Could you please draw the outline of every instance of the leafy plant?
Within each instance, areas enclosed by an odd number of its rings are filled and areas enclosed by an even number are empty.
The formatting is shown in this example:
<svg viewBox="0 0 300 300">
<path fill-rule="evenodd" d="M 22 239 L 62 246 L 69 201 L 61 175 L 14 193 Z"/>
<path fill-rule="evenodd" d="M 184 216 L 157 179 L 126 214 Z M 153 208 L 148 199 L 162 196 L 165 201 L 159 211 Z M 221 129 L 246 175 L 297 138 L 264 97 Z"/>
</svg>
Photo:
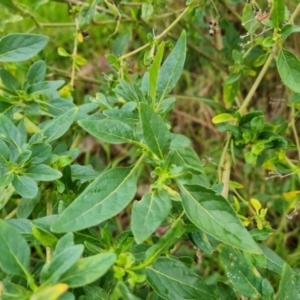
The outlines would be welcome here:
<svg viewBox="0 0 300 300">
<path fill-rule="evenodd" d="M 287 221 L 297 215 L 298 191 L 285 192 L 284 197 L 291 200 L 289 205 L 276 205 L 276 201 L 261 201 L 265 197 L 247 191 L 242 184 L 231 179 L 242 178 L 231 171 L 240 165 L 244 167 L 246 177 L 249 170 L 272 171 L 267 179 L 277 177 L 286 178 L 288 189 L 295 185 L 299 175 L 300 147 L 296 124 L 299 108 L 300 63 L 297 54 L 283 47 L 289 35 L 300 30 L 293 22 L 300 9 L 299 3 L 291 15 L 282 0 L 270 2 L 269 16 L 263 21 L 252 3 L 245 3 L 243 21 L 255 11 L 257 21 L 268 27 L 261 34 L 253 35 L 259 26 L 251 26 L 247 35 L 251 39 L 241 47 L 233 44 L 224 38 L 223 54 L 228 61 L 228 70 L 223 79 L 223 104 L 200 96 L 199 100 L 210 105 L 215 115 L 212 119 L 221 133 L 227 132 L 225 144 L 219 139 L 219 162 L 212 172 L 207 166 L 216 165 L 209 156 L 205 165 L 193 147 L 194 140 L 183 134 L 177 132 L 169 117 L 174 111 L 176 96 L 169 94 L 180 85 L 180 78 L 190 60 L 186 55 L 193 33 L 190 29 L 182 30 L 174 45 L 162 40 L 187 16 L 196 17 L 212 5 L 209 1 L 201 3 L 189 1 L 174 20 L 157 36 L 148 34 L 146 43 L 123 55 L 129 43 L 128 33 L 115 37 L 115 52 L 106 56 L 112 70 L 106 77 L 107 83 L 95 96 L 86 95 L 83 101 L 76 99 L 82 91 L 76 84 L 76 75 L 89 60 L 78 53 L 92 23 L 97 25 L 102 14 L 115 19 L 113 32 L 105 35 L 113 38 L 123 27 L 122 20 L 133 22 L 138 18 L 149 25 L 154 13 L 165 9 L 165 2 L 134 3 L 139 9 L 130 8 L 130 3 L 124 2 L 122 6 L 105 0 L 87 3 L 62 1 L 70 4 L 74 42 L 73 51 L 61 44 L 57 47 L 61 65 L 68 64 L 66 58 L 71 60 L 71 73 L 57 72 L 71 78 L 69 84 L 60 79 L 52 80 L 47 70 L 48 61 L 37 59 L 36 55 L 47 57 L 45 47 L 50 38 L 45 35 L 26 33 L 14 33 L 3 36 L 0 41 L 0 206 L 2 218 L 0 222 L 0 291 L 1 299 L 59 300 L 84 299 L 243 299 L 298 299 L 300 289 L 298 264 L 295 260 L 300 252 L 285 254 L 274 240 L 284 241 L 284 229 L 288 228 Z M 289 122 L 266 121 L 267 115 L 256 107 L 249 112 L 249 104 L 274 60 L 280 77 L 285 86 L 293 92 L 288 104 L 292 113 Z M 14 16 L 19 14 L 35 23 L 35 29 L 53 26 L 39 22 L 38 8 L 52 7 L 50 1 L 24 4 L 7 0 L 1 3 L 7 15 Z M 79 141 L 87 134 L 96 138 L 106 155 L 106 160 L 100 169 L 93 160 L 89 149 L 84 155 Z M 261 70 L 242 102 L 239 96 L 245 93 L 243 81 L 256 74 L 255 68 L 261 66 Z M 132 75 L 128 58 L 140 52 L 137 62 L 139 71 Z M 124 156 L 112 155 L 110 150 L 118 146 L 123 148 Z M 297 150 L 298 158 L 289 158 L 288 152 Z M 236 31 L 224 21 L 228 31 L 229 36 Z M 270 221 L 273 212 L 280 224 Z M 254 185 L 259 186 L 258 178 L 252 178 Z M 207 268 L 200 266 L 203 257 Z M 139 191 L 145 181 L 147 188 Z M 82 76 L 88 82 L 99 83 Z"/>
</svg>

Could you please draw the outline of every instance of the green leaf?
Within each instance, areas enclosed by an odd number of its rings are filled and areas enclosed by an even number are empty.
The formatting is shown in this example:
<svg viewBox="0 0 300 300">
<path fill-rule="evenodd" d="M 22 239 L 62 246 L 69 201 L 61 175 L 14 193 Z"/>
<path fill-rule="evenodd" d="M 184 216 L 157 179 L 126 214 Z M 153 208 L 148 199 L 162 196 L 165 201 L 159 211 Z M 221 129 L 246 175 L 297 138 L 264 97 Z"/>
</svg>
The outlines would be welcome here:
<svg viewBox="0 0 300 300">
<path fill-rule="evenodd" d="M 141 16 L 144 21 L 148 21 L 151 17 L 153 15 L 154 9 L 152 4 L 150 3 L 143 3 L 142 6 L 142 14 Z"/>
<path fill-rule="evenodd" d="M 5 188 L 12 182 L 14 178 L 14 174 L 10 174 L 8 173 L 4 175 L 1 175 L 0 178 L 0 188 Z"/>
<path fill-rule="evenodd" d="M 198 156 L 191 146 L 190 146 L 182 148 L 172 149 L 171 149 L 169 153 L 167 158 L 167 162 L 170 168 L 173 164 L 174 165 L 186 168 L 187 170 L 196 174 L 200 174 L 203 173 L 202 163 L 201 162 Z"/>
<path fill-rule="evenodd" d="M 149 69 L 149 95 L 152 100 L 152 103 L 155 103 L 156 95 L 157 84 L 159 71 L 161 63 L 163 58 L 165 43 L 161 43 L 158 48 L 157 52 L 152 65 Z"/>
<path fill-rule="evenodd" d="M 50 142 L 57 139 L 63 135 L 69 128 L 72 124 L 76 116 L 78 111 L 78 107 L 75 107 L 53 119 L 44 126 L 41 132 L 41 134 L 42 134 L 46 137 L 45 142 L 49 143 Z"/>
<path fill-rule="evenodd" d="M 284 0 L 273 0 L 272 6 L 271 21 L 272 21 L 275 28 L 280 28 L 280 27 L 284 20 L 285 11 Z"/>
<path fill-rule="evenodd" d="M 76 165 L 74 164 L 70 166 L 71 170 L 72 179 L 75 180 L 79 180 L 83 183 L 87 181 L 89 181 L 93 180 L 99 176 L 99 172 L 95 171 L 91 166 L 86 166 Z"/>
<path fill-rule="evenodd" d="M 19 88 L 19 84 L 15 77 L 8 71 L 6 69 L 0 68 L 0 77 L 3 85 L 9 90 L 13 92 L 16 92 Z"/>
<path fill-rule="evenodd" d="M 261 249 L 263 253 L 263 254 L 267 260 L 267 263 L 266 268 L 279 274 L 281 274 L 284 266 L 284 260 L 280 257 L 272 250 L 266 246 L 265 246 L 261 244 L 259 246 Z"/>
<path fill-rule="evenodd" d="M 41 271 L 41 283 L 43 283 L 47 282 L 47 284 L 52 284 L 58 282 L 58 281 L 63 274 L 68 270 L 77 262 L 81 255 L 84 249 L 84 245 L 75 245 L 66 248 L 54 257 L 53 258 L 51 262 L 44 265 Z"/>
<path fill-rule="evenodd" d="M 290 34 L 297 32 L 300 32 L 300 27 L 293 24 L 288 24 L 284 26 L 281 31 L 281 35 L 283 39 L 287 38 Z"/>
<path fill-rule="evenodd" d="M 196 232 L 192 232 L 191 234 L 191 238 L 194 244 L 198 247 L 205 253 L 211 255 L 212 255 L 214 250 L 215 250 L 217 245 L 218 245 L 218 241 L 217 241 L 203 232 L 202 231 L 198 231 Z M 215 247 L 210 241 L 211 239 L 214 243 L 215 241 Z"/>
<path fill-rule="evenodd" d="M 33 300 L 46 300 L 44 299 L 51 300 L 56 300 L 61 299 L 60 296 L 61 296 L 68 290 L 68 286 L 67 285 L 62 283 L 59 283 L 54 285 L 44 286 L 39 288 L 31 295 L 30 299 Z M 66 299 L 69 300 L 71 300 L 70 299 Z"/>
<path fill-rule="evenodd" d="M 30 161 L 32 165 L 33 164 L 38 164 L 44 161 L 50 156 L 52 149 L 51 145 L 46 143 L 41 143 L 39 144 L 35 144 L 31 146 L 30 146 L 29 150 L 32 152 Z"/>
<path fill-rule="evenodd" d="M 13 179 L 12 184 L 16 191 L 24 198 L 33 198 L 37 195 L 38 191 L 38 188 L 36 183 L 32 178 L 25 176 L 15 176 L 14 181 Z"/>
<path fill-rule="evenodd" d="M 7 163 L 9 159 L 10 153 L 10 151 L 7 145 L 4 141 L 0 139 L 0 166 L 3 165 L 5 166 Z"/>
<path fill-rule="evenodd" d="M 53 232 L 65 232 L 76 231 L 96 225 L 116 215 L 127 206 L 134 196 L 136 191 L 136 178 L 132 168 L 117 168 L 113 169 L 107 170 L 100 174 L 98 178 L 84 190 L 84 192 L 75 199 L 73 203 L 62 212 L 52 226 Z"/>
<path fill-rule="evenodd" d="M 60 56 L 65 57 L 69 57 L 72 55 L 68 53 L 64 48 L 60 47 L 58 47 L 57 51 Z"/>
<path fill-rule="evenodd" d="M 173 50 L 164 62 L 159 72 L 158 78 L 157 93 L 158 103 L 169 93 L 170 93 L 177 83 L 181 75 L 183 68 L 185 60 L 186 54 L 186 35 L 185 31 L 183 31 Z"/>
<path fill-rule="evenodd" d="M 121 34 L 115 39 L 113 49 L 113 54 L 116 56 L 120 56 L 127 47 L 128 46 L 131 39 L 131 34 L 130 32 L 126 32 L 126 33 Z"/>
<path fill-rule="evenodd" d="M 171 201 L 167 192 L 163 190 L 158 191 L 154 191 L 143 196 L 142 200 L 134 202 L 132 211 L 131 224 L 131 228 L 134 236 L 137 243 L 142 243 L 146 239 L 158 228 L 161 223 L 167 216 L 170 211 L 171 207 Z"/>
<path fill-rule="evenodd" d="M 256 67 L 262 66 L 266 61 L 269 55 L 269 53 L 265 53 L 261 55 L 254 61 L 253 66 Z"/>
<path fill-rule="evenodd" d="M 139 116 L 137 112 L 132 111 L 136 109 L 137 103 L 135 102 L 126 102 L 120 109 L 116 108 L 111 109 L 107 109 L 102 113 L 106 116 L 112 119 L 118 120 L 123 122 L 131 126 L 137 124 L 139 121 Z"/>
<path fill-rule="evenodd" d="M 60 281 L 61 282 L 68 284 L 69 287 L 73 288 L 87 285 L 91 283 L 105 274 L 110 268 L 114 263 L 116 259 L 116 255 L 113 253 L 103 253 L 83 258 L 78 261 L 66 272 L 61 276 Z"/>
<path fill-rule="evenodd" d="M 300 84 L 299 86 L 300 78 L 300 62 L 297 56 L 293 53 L 289 51 L 282 49 L 279 54 L 277 62 L 277 68 L 282 81 L 289 88 L 296 93 L 300 93 Z"/>
<path fill-rule="evenodd" d="M 60 254 L 60 253 L 64 251 L 64 249 L 68 248 L 72 246 L 74 246 L 74 237 L 73 233 L 70 232 L 64 235 L 64 236 L 60 238 L 56 245 L 55 249 L 53 253 L 53 257 L 55 257 Z"/>
<path fill-rule="evenodd" d="M 289 103 L 294 104 L 300 102 L 300 93 L 296 93 L 294 94 L 293 94 L 289 100 Z"/>
<path fill-rule="evenodd" d="M 255 299 L 261 299 L 262 289 L 262 285 L 263 279 L 258 271 L 251 263 L 246 260 L 244 256 L 233 248 L 229 246 L 223 245 L 220 252 L 220 256 L 224 265 L 226 272 L 227 276 L 236 290 L 243 295 Z"/>
<path fill-rule="evenodd" d="M 48 232 L 37 227 L 33 227 L 32 229 L 32 233 L 34 236 L 40 243 L 42 245 L 45 247 L 54 247 L 58 240 L 54 235 Z"/>
<path fill-rule="evenodd" d="M 128 82 L 124 80 L 120 80 L 119 83 L 113 91 L 117 94 L 116 95 L 121 97 L 120 101 L 125 102 L 123 101 L 130 102 L 137 102 L 137 103 L 141 102 L 145 102 L 145 96 L 141 90 L 135 85 Z"/>
<path fill-rule="evenodd" d="M 15 190 L 12 185 L 10 185 L 6 188 L 0 188 L 0 210 L 4 207 L 11 197 L 15 191 Z"/>
<path fill-rule="evenodd" d="M 36 205 L 39 203 L 40 199 L 40 194 L 39 194 L 35 197 L 30 199 L 26 198 L 22 198 L 17 208 L 17 217 L 20 218 L 27 218 L 31 213 Z"/>
<path fill-rule="evenodd" d="M 225 84 L 223 90 L 223 98 L 226 108 L 230 108 L 232 104 L 233 104 L 236 97 L 238 93 L 239 89 L 239 81 L 237 81 L 230 84 Z"/>
<path fill-rule="evenodd" d="M 231 121 L 235 120 L 235 117 L 230 114 L 226 113 L 223 113 L 218 115 L 214 117 L 213 117 L 212 121 L 214 124 L 218 124 L 219 123 Z"/>
<path fill-rule="evenodd" d="M 31 294 L 31 292 L 23 286 L 15 284 L 11 282 L 6 279 L 5 279 L 1 282 L 3 285 L 3 292 L 1 300 L 11 300 L 15 299 L 20 300 L 28 300 Z"/>
<path fill-rule="evenodd" d="M 80 126 L 84 129 L 89 133 L 94 136 L 109 143 L 116 144 L 127 143 L 131 143 L 136 141 L 134 134 L 131 127 L 123 122 L 113 119 L 106 118 L 102 120 L 82 120 L 78 122 Z"/>
<path fill-rule="evenodd" d="M 237 300 L 236 294 L 235 293 L 232 288 L 228 285 L 220 281 L 218 282 L 217 283 L 217 290 L 219 294 L 220 298 L 220 300 Z"/>
<path fill-rule="evenodd" d="M 174 244 L 176 239 L 181 237 L 180 236 L 186 231 L 181 223 L 182 222 L 177 222 L 174 226 L 169 229 L 159 240 L 159 241 L 148 249 L 147 250 L 145 254 L 145 261 L 148 265 L 151 262 L 161 254 L 169 250 L 170 247 Z"/>
<path fill-rule="evenodd" d="M 33 65 L 32 64 L 27 74 L 27 83 L 28 81 L 29 85 L 33 85 L 41 82 L 44 80 L 46 73 L 46 65 L 45 61 L 41 60 L 37 60 Z"/>
<path fill-rule="evenodd" d="M 261 250 L 252 238 L 249 232 L 244 227 L 233 209 L 226 199 L 220 195 L 216 194 L 214 190 L 198 185 L 180 185 L 180 189 L 182 193 L 182 203 L 188 218 L 199 228 L 204 232 L 211 235 L 218 240 L 237 248 L 250 252 L 260 254 Z"/>
<path fill-rule="evenodd" d="M 184 265 L 184 264 L 173 258 L 160 257 L 150 266 L 145 269 L 147 279 L 155 292 L 165 299 L 179 300 L 186 299 L 209 300 L 214 300 L 218 299 L 214 293 L 199 276 Z"/>
<path fill-rule="evenodd" d="M 229 75 L 230 76 L 226 79 L 225 83 L 226 85 L 230 85 L 239 80 L 241 76 L 241 72 L 236 72 L 238 73 L 233 73 Z"/>
<path fill-rule="evenodd" d="M 80 28 L 82 28 L 87 25 L 91 24 L 91 23 L 96 12 L 96 1 L 94 1 L 88 6 L 82 6 L 79 14 L 79 18 L 78 19 Z"/>
<path fill-rule="evenodd" d="M 56 81 L 45 81 L 36 83 L 28 87 L 27 92 L 30 95 L 43 95 L 55 91 L 59 88 L 64 84 L 64 80 L 58 80 Z"/>
<path fill-rule="evenodd" d="M 0 253 L 1 251 L 0 260 L 0 268 L 6 273 L 11 275 L 15 275 L 26 276 L 29 272 L 30 253 L 30 249 L 26 242 L 16 230 L 11 226 L 4 221 L 0 219 Z"/>
<path fill-rule="evenodd" d="M 171 141 L 171 134 L 167 128 L 166 125 L 158 114 L 153 111 L 148 105 L 144 103 L 140 103 L 140 117 L 142 124 L 143 131 L 143 135 L 145 142 L 151 151 L 153 151 L 160 159 L 164 158 L 164 155 L 169 148 Z"/>
<path fill-rule="evenodd" d="M 62 178 L 62 173 L 46 165 L 40 164 L 38 165 L 32 166 L 25 171 L 24 175 L 25 175 L 35 180 L 40 181 L 53 181 L 59 179 L 61 176 Z"/>
<path fill-rule="evenodd" d="M 23 61 L 29 59 L 35 55 L 43 49 L 48 42 L 49 38 L 43 35 L 27 34 L 23 34 L 17 33 L 15 34 L 10 34 L 3 37 L 0 41 L 0 62 L 18 62 Z"/>
<path fill-rule="evenodd" d="M 13 3 L 12 0 L 2 0 L 0 4 L 1 5 L 3 5 L 10 9 L 14 11 L 16 11 L 16 8 Z"/>
<path fill-rule="evenodd" d="M 7 141 L 11 142 L 12 143 L 17 147 L 19 147 L 21 146 L 21 142 L 22 140 L 21 135 L 19 131 L 12 121 L 6 116 L 4 114 L 0 114 L 0 138 L 2 137 Z"/>
<path fill-rule="evenodd" d="M 285 262 L 283 269 L 282 275 L 277 296 L 276 295 L 276 300 L 289 300 L 298 299 L 298 295 L 297 291 L 295 274 L 293 274 L 293 271 L 291 267 L 286 263 Z"/>
</svg>

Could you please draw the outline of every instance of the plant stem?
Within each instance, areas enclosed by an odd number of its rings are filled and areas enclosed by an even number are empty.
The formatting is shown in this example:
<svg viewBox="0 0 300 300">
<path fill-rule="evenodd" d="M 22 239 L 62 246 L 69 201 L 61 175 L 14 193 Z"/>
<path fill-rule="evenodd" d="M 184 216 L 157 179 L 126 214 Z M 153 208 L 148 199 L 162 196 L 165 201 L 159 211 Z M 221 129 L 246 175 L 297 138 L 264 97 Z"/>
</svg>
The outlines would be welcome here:
<svg viewBox="0 0 300 300">
<path fill-rule="evenodd" d="M 76 64 L 76 60 L 78 44 L 78 38 L 77 34 L 79 29 L 79 25 L 78 22 L 77 17 L 75 17 L 76 29 L 75 35 L 74 46 L 72 56 L 72 67 L 71 76 L 70 85 L 73 89 L 74 88 L 75 76 Z"/>
<path fill-rule="evenodd" d="M 297 148 L 298 154 L 298 166 L 299 168 L 300 158 L 300 147 L 299 138 L 295 124 L 295 105 L 292 105 L 291 120 L 290 125 L 291 125 L 295 140 Z"/>
<path fill-rule="evenodd" d="M 77 75 L 75 76 L 75 80 L 78 79 L 85 82 L 97 85 L 102 85 L 107 83 L 104 81 L 91 78 L 85 76 Z M 55 72 L 59 74 L 68 78 L 71 78 L 72 75 L 67 71 L 59 69 L 55 67 L 48 66 L 48 68 L 54 72 Z M 46 76 L 49 77 L 49 74 Z"/>
<path fill-rule="evenodd" d="M 247 95 L 244 101 L 238 111 L 242 116 L 245 113 L 248 106 L 256 90 L 261 82 L 269 67 L 275 55 L 275 54 L 277 47 L 278 46 L 274 46 L 272 49 L 270 54 L 264 65 L 255 81 Z"/>
<path fill-rule="evenodd" d="M 46 207 L 46 212 L 47 216 L 53 215 L 52 214 L 53 211 L 52 206 L 52 191 L 50 191 L 47 196 L 48 196 L 46 202 L 47 200 Z M 50 247 L 46 247 L 46 263 L 50 263 L 52 259 L 53 249 Z"/>
<path fill-rule="evenodd" d="M 70 148 L 70 150 L 78 147 L 79 144 L 82 138 L 82 137 L 79 133 L 74 140 Z"/>
<path fill-rule="evenodd" d="M 12 218 L 16 215 L 17 211 L 17 208 L 16 208 L 8 214 L 4 219 L 7 220 Z"/>
<path fill-rule="evenodd" d="M 168 34 L 168 32 L 172 30 L 175 26 L 183 17 L 189 10 L 190 8 L 190 6 L 189 6 L 185 8 L 185 9 L 164 31 L 159 35 L 155 37 L 154 36 L 154 41 L 158 41 L 159 40 L 163 37 Z M 144 45 L 138 48 L 133 51 L 123 55 L 120 58 L 120 60 L 123 60 L 133 55 L 142 51 L 148 47 L 150 46 L 150 42 L 149 42 Z"/>
</svg>

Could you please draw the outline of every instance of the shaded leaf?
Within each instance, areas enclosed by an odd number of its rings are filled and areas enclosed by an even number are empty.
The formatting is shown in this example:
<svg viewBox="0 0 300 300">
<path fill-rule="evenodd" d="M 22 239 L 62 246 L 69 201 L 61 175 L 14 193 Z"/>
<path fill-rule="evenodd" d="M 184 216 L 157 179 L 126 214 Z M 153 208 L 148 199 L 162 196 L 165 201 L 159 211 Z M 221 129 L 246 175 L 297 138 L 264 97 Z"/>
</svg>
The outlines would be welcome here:
<svg viewBox="0 0 300 300">
<path fill-rule="evenodd" d="M 148 105 L 144 103 L 140 103 L 140 116 L 142 124 L 143 131 L 143 135 L 145 142 L 151 151 L 153 151 L 159 158 L 163 158 L 166 152 L 169 148 L 171 141 L 171 134 L 167 128 L 166 125 L 158 114 L 153 111 Z"/>
<path fill-rule="evenodd" d="M 32 57 L 42 50 L 48 42 L 49 38 L 43 35 L 29 34 L 24 34 L 17 33 L 11 34 L 3 37 L 0 41 L 0 62 L 17 62 L 26 60 Z"/>
<path fill-rule="evenodd" d="M 118 120 L 106 118 L 102 120 L 82 120 L 78 122 L 80 126 L 84 129 L 89 133 L 97 138 L 113 144 L 130 143 L 134 142 L 136 140 L 134 136 L 133 132 L 130 126 Z"/>
<path fill-rule="evenodd" d="M 295 274 L 293 272 L 292 268 L 286 263 L 285 262 L 283 269 L 282 275 L 277 296 L 276 297 L 277 300 L 290 300 L 297 299 L 297 291 Z"/>
<path fill-rule="evenodd" d="M 78 107 L 75 107 L 53 119 L 44 126 L 41 132 L 41 134 L 42 134 L 46 137 L 45 142 L 50 142 L 57 139 L 63 135 L 69 128 L 72 124 L 76 116 L 78 111 Z"/>
<path fill-rule="evenodd" d="M 183 264 L 174 258 L 160 257 L 150 266 L 145 269 L 145 272 L 147 276 L 147 279 L 152 287 L 156 292 L 158 294 L 165 299 L 180 300 L 184 299 L 211 300 L 218 299 L 214 293 L 205 283 L 200 277 L 189 269 Z"/>
<path fill-rule="evenodd" d="M 91 283 L 105 274 L 114 263 L 116 259 L 116 255 L 113 253 L 102 253 L 84 258 L 83 258 L 78 261 L 65 273 L 61 277 L 60 281 L 64 283 L 68 284 L 68 286 L 73 288 L 87 285 Z"/>
<path fill-rule="evenodd" d="M 216 194 L 214 190 L 198 185 L 180 185 L 180 189 L 182 193 L 182 203 L 188 217 L 194 224 L 204 232 L 211 235 L 215 238 L 227 244 L 246 251 L 260 254 L 261 250 L 252 238 L 249 232 L 244 227 L 233 209 L 226 199 L 220 195 Z"/>
<path fill-rule="evenodd" d="M 74 202 L 62 212 L 52 226 L 53 231 L 58 232 L 65 232 L 76 231 L 96 225 L 114 216 L 127 206 L 134 196 L 136 191 L 136 179 L 132 168 L 116 168 L 114 169 L 106 170 L 98 176 L 93 183 L 88 186 L 81 195 L 74 200 Z"/>
<path fill-rule="evenodd" d="M 25 176 L 15 176 L 15 177 L 12 182 L 12 184 L 16 191 L 24 198 L 33 198 L 37 195 L 38 191 L 38 188 L 36 183 L 32 178 Z"/>
<path fill-rule="evenodd" d="M 143 196 L 142 200 L 134 202 L 133 207 L 131 221 L 131 228 L 133 232 L 135 239 L 137 243 L 141 243 L 150 236 L 167 216 L 170 211 L 171 207 L 171 202 L 168 193 L 163 190 L 158 191 L 154 191 Z"/>
<path fill-rule="evenodd" d="M 282 49 L 279 54 L 277 62 L 277 68 L 282 81 L 289 88 L 296 93 L 300 93 L 300 84 L 299 86 L 300 78 L 300 62 L 297 56 L 293 53 L 289 51 Z"/>
<path fill-rule="evenodd" d="M 224 265 L 226 272 L 227 277 L 228 277 L 235 289 L 243 295 L 255 299 L 261 299 L 262 293 L 262 285 L 263 279 L 258 271 L 250 262 L 246 260 L 244 256 L 233 248 L 227 245 L 223 245 L 220 252 L 220 256 Z"/>
<path fill-rule="evenodd" d="M 36 84 L 41 82 L 44 80 L 46 73 L 46 65 L 45 61 L 41 60 L 39 60 L 35 62 L 32 64 L 27 74 L 27 80 L 30 86 L 31 85 Z"/>
<path fill-rule="evenodd" d="M 29 274 L 30 249 L 26 242 L 16 230 L 10 225 L 4 221 L 0 219 L 0 253 L 1 251 L 0 260 L 0 266 L 3 271 L 8 274 L 13 275 L 18 275 L 23 276 Z"/>
<path fill-rule="evenodd" d="M 183 68 L 185 60 L 186 54 L 186 35 L 185 31 L 183 31 L 174 48 L 171 53 L 164 62 L 159 72 L 158 78 L 157 91 L 157 97 L 159 102 L 169 93 L 170 93 L 177 83 L 181 75 Z"/>
</svg>

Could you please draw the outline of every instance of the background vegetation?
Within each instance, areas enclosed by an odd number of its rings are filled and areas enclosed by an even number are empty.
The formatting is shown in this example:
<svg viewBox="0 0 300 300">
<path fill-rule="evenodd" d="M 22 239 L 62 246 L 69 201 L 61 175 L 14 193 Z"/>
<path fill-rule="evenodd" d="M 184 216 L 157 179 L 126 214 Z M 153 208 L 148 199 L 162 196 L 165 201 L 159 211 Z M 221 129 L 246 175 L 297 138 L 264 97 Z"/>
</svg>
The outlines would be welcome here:
<svg viewBox="0 0 300 300">
<path fill-rule="evenodd" d="M 300 143 L 298 138 L 299 124 L 300 80 L 299 0 L 246 2 L 242 0 L 201 1 L 149 1 L 5 0 L 1 2 L 0 32 L 2 37 L 15 33 L 43 35 L 49 37 L 47 45 L 23 59 L 12 60 L 1 58 L 4 50 L 0 47 L 1 84 L 0 103 L 0 143 L 0 149 L 13 153 L 9 140 L 20 134 L 23 147 L 18 156 L 1 154 L 4 161 L 12 161 L 13 166 L 1 165 L 0 215 L 3 220 L 1 230 L 3 240 L 19 232 L 15 240 L 1 251 L 13 252 L 30 246 L 30 271 L 16 271 L 13 261 L 9 267 L 0 258 L 2 299 L 191 299 L 300 299 L 299 260 L 299 221 L 298 216 Z M 84 197 L 87 188 L 92 182 L 104 180 L 105 173 L 117 178 L 125 168 L 133 165 L 138 175 L 138 189 L 131 199 L 140 200 L 150 191 L 165 191 L 172 202 L 172 209 L 158 206 L 153 212 L 168 211 L 153 219 L 157 223 L 149 234 L 137 230 L 145 222 L 143 209 L 134 211 L 132 202 L 103 220 L 79 225 L 66 213 L 56 221 L 52 217 L 62 213 L 73 201 Z M 204 229 L 209 220 L 200 225 L 187 206 L 181 204 L 181 194 L 197 192 L 185 188 L 185 184 L 206 187 L 200 192 L 202 201 L 211 200 L 211 211 L 218 211 L 222 199 L 226 198 L 251 235 L 240 236 L 241 243 L 222 240 L 220 229 Z M 137 136 L 145 135 L 140 140 L 127 143 L 99 134 L 92 121 L 101 121 L 105 110 L 123 107 L 135 97 L 149 105 L 138 106 L 142 129 L 137 129 Z M 33 139 L 40 130 L 52 147 L 51 157 L 40 161 L 52 168 L 46 175 L 40 170 L 34 170 L 32 178 L 38 182 L 39 192 L 33 193 L 35 186 L 19 187 L 15 180 L 23 171 L 17 168 L 33 162 Z M 174 158 L 159 157 L 160 147 L 164 148 L 164 136 L 158 135 L 159 145 L 156 149 L 151 139 L 158 131 L 167 137 L 159 122 L 165 122 L 172 133 L 178 135 L 177 147 L 188 144 L 186 136 L 195 151 L 186 155 L 184 167 Z M 81 285 L 67 278 L 76 268 L 75 262 L 81 257 L 91 257 L 100 253 L 96 276 L 83 275 Z M 64 259 L 54 260 L 62 249 L 78 254 L 73 263 L 59 273 L 57 269 Z M 169 269 L 171 274 L 178 272 L 173 283 L 154 276 L 153 271 Z M 110 126 L 134 117 L 134 105 L 126 116 L 106 114 L 113 121 Z M 174 284 L 186 276 L 193 278 L 194 271 L 203 281 Z M 168 99 L 162 107 L 157 99 L 153 107 L 148 103 L 154 86 L 154 97 Z M 44 71 L 47 85 L 29 88 Z M 214 217 L 225 222 L 230 209 L 224 207 Z M 147 94 L 145 72 L 157 72 L 152 78 Z M 169 76 L 173 90 L 159 88 Z M 169 65 L 158 75 L 159 65 L 169 57 Z M 259 252 L 252 243 L 254 238 L 261 246 Z M 51 131 L 56 125 L 62 131 L 56 135 Z M 88 273 L 92 273 L 92 268 L 83 263 Z M 12 133 L 13 123 L 19 133 Z M 147 249 L 152 249 L 150 254 L 143 256 Z M 174 74 L 168 70 L 175 65 Z M 149 149 L 140 145 L 143 140 Z M 81 200 L 77 209 L 85 205 Z M 133 217 L 140 219 L 133 225 Z"/>
</svg>

